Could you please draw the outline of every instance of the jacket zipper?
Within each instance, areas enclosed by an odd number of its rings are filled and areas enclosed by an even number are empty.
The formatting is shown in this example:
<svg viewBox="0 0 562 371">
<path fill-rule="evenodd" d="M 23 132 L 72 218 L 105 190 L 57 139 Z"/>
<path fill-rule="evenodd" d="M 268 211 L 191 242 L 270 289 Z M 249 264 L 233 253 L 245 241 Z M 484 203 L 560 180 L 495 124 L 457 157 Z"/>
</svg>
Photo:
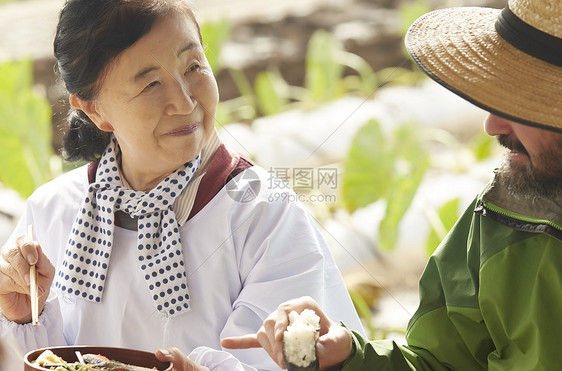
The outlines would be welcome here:
<svg viewBox="0 0 562 371">
<path fill-rule="evenodd" d="M 497 214 L 519 221 L 527 223 L 535 224 L 547 225 L 560 231 L 562 231 L 562 226 L 559 224 L 546 219 L 535 218 L 520 214 L 514 213 L 494 205 L 486 201 L 482 201 L 480 206 L 491 211 Z M 484 213 L 477 208 L 477 212 L 479 211 L 484 214 Z"/>
</svg>

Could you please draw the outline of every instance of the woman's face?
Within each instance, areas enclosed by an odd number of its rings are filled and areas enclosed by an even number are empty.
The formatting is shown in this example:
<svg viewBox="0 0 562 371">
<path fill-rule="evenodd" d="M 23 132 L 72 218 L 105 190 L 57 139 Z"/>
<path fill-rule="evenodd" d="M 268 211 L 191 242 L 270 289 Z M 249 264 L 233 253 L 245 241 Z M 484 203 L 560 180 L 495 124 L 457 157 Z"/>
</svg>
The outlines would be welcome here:
<svg viewBox="0 0 562 371">
<path fill-rule="evenodd" d="M 167 175 L 183 164 L 195 158 L 200 152 L 204 144 L 214 130 L 214 119 L 218 102 L 218 90 L 213 74 L 204 54 L 196 24 L 188 15 L 174 14 L 165 16 L 154 24 L 152 30 L 119 55 L 110 65 L 103 81 L 98 98 L 90 104 L 89 116 L 100 129 L 113 132 L 119 143 L 122 153 L 122 169 L 125 177 L 133 188 L 146 191 L 154 187 Z"/>
</svg>

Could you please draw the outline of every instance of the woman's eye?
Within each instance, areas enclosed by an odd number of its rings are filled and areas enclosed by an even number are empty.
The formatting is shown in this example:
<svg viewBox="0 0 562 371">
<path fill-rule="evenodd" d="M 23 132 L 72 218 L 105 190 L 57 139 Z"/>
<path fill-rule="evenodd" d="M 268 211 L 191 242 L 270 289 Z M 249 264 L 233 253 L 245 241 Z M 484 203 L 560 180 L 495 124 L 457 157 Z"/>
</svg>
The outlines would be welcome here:
<svg viewBox="0 0 562 371">
<path fill-rule="evenodd" d="M 158 81 L 154 81 L 150 83 L 144 88 L 144 91 L 148 90 L 153 87 L 157 85 L 158 84 L 160 83 Z"/>
<path fill-rule="evenodd" d="M 191 65 L 188 70 L 190 72 L 198 71 L 201 67 L 199 63 L 194 63 L 196 64 Z"/>
</svg>

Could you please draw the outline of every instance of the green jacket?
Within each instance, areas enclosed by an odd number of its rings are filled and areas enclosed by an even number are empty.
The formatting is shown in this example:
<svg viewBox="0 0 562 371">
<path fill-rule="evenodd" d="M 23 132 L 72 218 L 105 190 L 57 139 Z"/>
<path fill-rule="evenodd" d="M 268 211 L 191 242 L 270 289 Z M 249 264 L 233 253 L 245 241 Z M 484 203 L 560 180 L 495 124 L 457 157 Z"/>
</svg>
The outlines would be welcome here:
<svg viewBox="0 0 562 371">
<path fill-rule="evenodd" d="M 343 366 L 344 370 L 562 370 L 562 294 L 562 201 L 542 199 L 533 203 L 509 197 L 497 177 L 465 212 L 429 260 L 419 284 L 420 306 L 409 322 L 406 335 L 407 347 L 388 341 L 367 341 L 354 332 L 354 350 Z"/>
</svg>

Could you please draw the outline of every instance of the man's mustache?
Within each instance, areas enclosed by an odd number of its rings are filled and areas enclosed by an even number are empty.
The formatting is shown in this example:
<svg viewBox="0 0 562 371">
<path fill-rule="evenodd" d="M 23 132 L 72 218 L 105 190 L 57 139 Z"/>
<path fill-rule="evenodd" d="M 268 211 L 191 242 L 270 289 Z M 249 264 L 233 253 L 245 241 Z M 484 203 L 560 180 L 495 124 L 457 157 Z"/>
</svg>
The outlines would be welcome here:
<svg viewBox="0 0 562 371">
<path fill-rule="evenodd" d="M 506 134 L 502 134 L 497 136 L 498 141 L 500 145 L 509 149 L 512 150 L 522 153 L 528 156 L 528 154 L 525 148 L 520 141 L 516 138 L 510 135 Z"/>
</svg>

